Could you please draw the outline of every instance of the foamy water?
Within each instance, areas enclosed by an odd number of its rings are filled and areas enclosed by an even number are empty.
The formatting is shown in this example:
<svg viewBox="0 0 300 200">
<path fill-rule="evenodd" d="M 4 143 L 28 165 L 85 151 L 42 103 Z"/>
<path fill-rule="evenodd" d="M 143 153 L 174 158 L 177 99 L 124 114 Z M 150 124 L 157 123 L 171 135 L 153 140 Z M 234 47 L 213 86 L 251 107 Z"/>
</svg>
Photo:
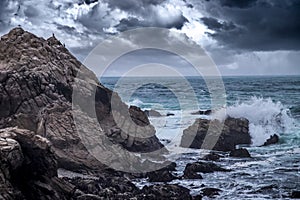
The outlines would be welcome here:
<svg viewBox="0 0 300 200">
<path fill-rule="evenodd" d="M 200 180 L 175 180 L 171 183 L 177 183 L 191 189 L 191 194 L 196 195 L 203 187 L 213 187 L 223 190 L 215 199 L 287 199 L 292 190 L 300 190 L 300 151 L 300 130 L 299 126 L 300 112 L 300 77 L 231 77 L 223 79 L 226 89 L 227 105 L 219 105 L 225 109 L 227 115 L 238 118 L 243 117 L 249 119 L 249 129 L 252 139 L 252 145 L 247 148 L 253 158 L 242 159 L 230 158 L 226 152 L 218 164 L 233 171 L 229 172 L 220 172 L 202 175 L 204 179 Z M 150 118 L 151 123 L 155 126 L 158 136 L 171 152 L 169 156 L 177 162 L 177 175 L 181 176 L 187 163 L 195 162 L 208 151 L 183 148 L 179 147 L 182 131 L 192 124 L 197 117 L 225 119 L 224 110 L 215 112 L 212 116 L 191 115 L 192 111 L 211 109 L 210 93 L 207 89 L 203 80 L 196 77 L 188 79 L 191 84 L 198 99 L 198 105 L 195 106 L 193 101 L 186 95 L 186 91 L 176 79 L 169 79 L 153 80 L 154 85 L 141 86 L 127 103 L 131 105 L 136 105 L 144 109 L 155 109 L 163 114 L 172 113 L 176 115 L 168 117 Z M 259 148 L 272 134 L 278 134 L 281 140 L 278 144 Z M 131 85 L 142 84 L 143 80 L 130 78 L 125 85 L 118 86 L 124 88 L 125 93 L 130 89 Z M 156 84 L 162 81 L 164 86 L 172 84 L 178 87 L 175 94 L 169 91 L 167 87 L 161 87 Z M 101 81 L 112 90 L 116 80 L 108 79 Z M 175 98 L 179 95 L 184 96 L 186 101 L 181 104 Z M 141 186 L 149 184 L 146 180 L 138 180 L 137 185 Z"/>
</svg>

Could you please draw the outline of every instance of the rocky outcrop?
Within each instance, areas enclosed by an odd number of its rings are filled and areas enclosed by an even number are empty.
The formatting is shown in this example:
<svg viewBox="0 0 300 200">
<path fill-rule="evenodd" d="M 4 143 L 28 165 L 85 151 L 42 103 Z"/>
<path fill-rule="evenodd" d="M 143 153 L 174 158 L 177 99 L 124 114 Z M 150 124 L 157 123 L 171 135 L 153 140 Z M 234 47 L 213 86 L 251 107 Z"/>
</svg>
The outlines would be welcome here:
<svg viewBox="0 0 300 200">
<path fill-rule="evenodd" d="M 275 135 L 270 136 L 269 140 L 268 138 L 266 142 L 263 142 L 265 143 L 261 146 L 266 146 L 278 143 L 279 141 L 279 136 L 277 134 L 273 134 Z"/>
<path fill-rule="evenodd" d="M 235 118 L 227 117 L 224 123 L 218 120 L 198 119 L 194 122 L 195 123 L 186 129 L 185 129 L 182 137 L 180 146 L 184 147 L 195 148 L 211 149 L 221 151 L 230 151 L 235 149 L 236 145 L 241 144 L 251 144 L 251 138 L 249 132 L 249 121 L 244 118 Z"/>
<path fill-rule="evenodd" d="M 122 112 L 116 114 L 122 122 L 116 122 L 112 112 L 112 108 L 110 102 L 113 92 L 101 85 L 96 76 L 79 62 L 54 36 L 46 40 L 38 37 L 20 28 L 16 28 L 0 38 L 0 128 L 12 127 L 17 126 L 20 128 L 29 130 L 39 136 L 47 138 L 53 145 L 53 151 L 58 160 L 58 166 L 72 170 L 87 169 L 93 169 L 98 170 L 104 168 L 104 165 L 96 159 L 87 151 L 87 147 L 83 145 L 82 138 L 78 133 L 85 134 L 94 132 L 101 136 L 98 138 L 88 138 L 92 141 L 99 141 L 109 140 L 115 145 L 114 148 L 123 148 L 130 151 L 137 152 L 141 151 L 148 152 L 160 149 L 162 145 L 155 135 L 155 130 L 150 124 L 146 114 L 137 107 L 128 108 L 116 94 L 114 102 Z M 75 78 L 78 73 L 84 73 L 86 76 L 80 80 L 82 88 L 80 88 L 83 103 L 89 103 L 84 97 L 94 94 L 96 116 L 91 116 L 88 109 L 72 110 L 72 102 Z M 119 127 L 119 124 L 126 124 L 128 120 L 132 121 L 139 126 L 147 126 L 147 129 L 141 133 L 136 130 L 127 129 L 123 127 Z M 81 117 L 77 120 L 81 123 L 74 124 L 74 113 Z M 104 159 L 112 157 L 111 154 L 103 155 Z M 121 117 L 127 113 L 130 117 L 128 118 Z M 79 125 L 85 125 L 84 129 L 80 129 Z M 100 152 L 106 152 L 105 149 L 101 149 Z M 92 106 L 88 104 L 88 108 Z M 141 138 L 139 134 L 143 134 Z"/>
<path fill-rule="evenodd" d="M 0 199 L 30 199 L 35 200 L 39 199 L 48 200 L 70 199 L 72 196 L 75 188 L 70 184 L 62 180 L 57 177 L 57 164 L 55 156 L 51 148 L 50 142 L 45 138 L 34 134 L 33 132 L 26 130 L 14 128 L 9 128 L 5 129 L 1 129 L 0 132 L 0 177 L 1 188 Z"/>
<path fill-rule="evenodd" d="M 145 186 L 142 190 L 142 194 L 138 196 L 138 199 L 153 200 L 159 199 L 164 200 L 174 199 L 175 200 L 189 199 L 193 198 L 191 197 L 189 189 L 185 188 L 185 187 L 173 184 L 166 184 L 164 185 L 159 185 Z"/>
<path fill-rule="evenodd" d="M 251 156 L 247 149 L 243 148 L 239 148 L 241 149 L 236 149 L 231 151 L 230 154 L 231 157 L 246 158 L 250 158 Z"/>
</svg>

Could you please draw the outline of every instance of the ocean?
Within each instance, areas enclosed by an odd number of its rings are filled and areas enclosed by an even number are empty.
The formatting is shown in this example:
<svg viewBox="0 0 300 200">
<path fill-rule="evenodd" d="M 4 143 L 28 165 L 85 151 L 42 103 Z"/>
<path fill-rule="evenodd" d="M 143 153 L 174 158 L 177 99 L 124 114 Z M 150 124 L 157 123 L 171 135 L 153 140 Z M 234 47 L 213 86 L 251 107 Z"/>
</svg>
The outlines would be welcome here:
<svg viewBox="0 0 300 200">
<path fill-rule="evenodd" d="M 220 188 L 222 192 L 215 199 L 287 199 L 291 191 L 300 189 L 300 76 L 266 76 L 248 77 L 240 76 L 238 77 L 222 77 L 226 93 L 215 93 L 219 88 L 208 88 L 204 79 L 199 77 L 185 77 L 184 79 L 175 77 L 128 77 L 124 78 L 114 77 L 104 77 L 100 78 L 101 83 L 112 90 L 117 91 L 121 98 L 129 105 L 135 105 L 140 107 L 144 110 L 154 109 L 163 114 L 172 113 L 174 116 L 162 117 L 150 117 L 150 121 L 155 126 L 157 136 L 167 147 L 170 151 L 170 159 L 174 159 L 177 164 L 177 175 L 181 175 L 185 165 L 198 160 L 200 154 L 206 150 L 186 149 L 179 147 L 182 131 L 193 123 L 196 118 L 217 118 L 218 109 L 225 109 L 227 114 L 232 117 L 246 117 L 249 121 L 249 129 L 253 144 L 247 147 L 252 157 L 242 159 L 232 158 L 225 154 L 218 164 L 228 169 L 232 169 L 232 172 L 217 172 L 203 175 L 203 180 L 177 180 L 171 181 L 189 188 L 192 195 L 198 194 L 201 188 L 206 187 Z M 278 134 L 280 138 L 279 144 L 259 148 L 272 134 Z M 193 115 L 191 113 L 198 110 L 217 109 L 213 116 Z M 218 99 L 226 99 L 226 104 L 213 105 L 211 95 L 216 95 Z M 140 186 L 151 184 L 143 180 L 137 180 L 136 184 Z"/>
</svg>

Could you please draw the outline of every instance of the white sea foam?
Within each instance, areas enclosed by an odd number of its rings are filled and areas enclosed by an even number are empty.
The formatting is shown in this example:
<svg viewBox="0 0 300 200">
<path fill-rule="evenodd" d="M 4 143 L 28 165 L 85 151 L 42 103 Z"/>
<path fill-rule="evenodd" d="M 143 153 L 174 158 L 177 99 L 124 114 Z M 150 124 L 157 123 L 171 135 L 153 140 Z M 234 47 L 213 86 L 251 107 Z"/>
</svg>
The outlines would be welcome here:
<svg viewBox="0 0 300 200">
<path fill-rule="evenodd" d="M 144 102 L 137 98 L 135 98 L 131 101 L 127 103 L 130 105 L 134 105 L 135 106 L 142 107 L 144 103 Z"/>
<path fill-rule="evenodd" d="M 238 118 L 243 117 L 248 119 L 250 123 L 249 124 L 249 129 L 252 139 L 252 141 L 254 146 L 258 145 L 262 145 L 271 135 L 276 134 L 281 134 L 286 132 L 294 126 L 294 121 L 290 114 L 289 109 L 284 106 L 281 102 L 274 102 L 271 98 L 263 99 L 265 98 L 252 97 L 249 101 L 243 102 L 238 102 L 232 106 L 227 107 L 226 111 L 227 115 L 233 117 Z M 218 119 L 218 111 L 214 114 Z"/>
</svg>

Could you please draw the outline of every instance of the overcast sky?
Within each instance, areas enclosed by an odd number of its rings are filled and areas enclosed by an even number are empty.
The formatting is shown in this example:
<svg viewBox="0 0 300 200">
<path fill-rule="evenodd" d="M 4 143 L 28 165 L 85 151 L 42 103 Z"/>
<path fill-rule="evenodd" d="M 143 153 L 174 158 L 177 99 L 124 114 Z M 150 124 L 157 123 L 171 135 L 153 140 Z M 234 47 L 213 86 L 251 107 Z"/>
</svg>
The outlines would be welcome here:
<svg viewBox="0 0 300 200">
<path fill-rule="evenodd" d="M 296 0 L 260 0 L 245 0 L 241 1 L 235 0 L 213 0 L 209 1 L 191 0 L 46 0 L 42 1 L 28 0 L 0 0 L 0 35 L 6 34 L 11 28 L 21 25 L 24 29 L 46 38 L 55 33 L 56 37 L 62 41 L 79 60 L 83 61 L 89 52 L 97 45 L 107 37 L 124 31 L 142 27 L 156 27 L 167 28 L 174 32 L 185 34 L 187 39 L 202 47 L 212 58 L 223 75 L 300 75 L 300 1 Z M 160 56 L 157 52 L 149 51 L 148 54 L 140 52 L 136 54 L 146 62 L 153 56 L 160 57 L 164 60 L 168 60 L 167 65 L 178 63 L 178 59 L 172 55 Z M 118 70 L 122 71 L 122 66 L 120 65 L 113 70 L 117 76 Z M 132 63 L 124 61 L 124 65 L 131 65 Z M 182 64 L 182 68 L 187 67 Z"/>
</svg>

